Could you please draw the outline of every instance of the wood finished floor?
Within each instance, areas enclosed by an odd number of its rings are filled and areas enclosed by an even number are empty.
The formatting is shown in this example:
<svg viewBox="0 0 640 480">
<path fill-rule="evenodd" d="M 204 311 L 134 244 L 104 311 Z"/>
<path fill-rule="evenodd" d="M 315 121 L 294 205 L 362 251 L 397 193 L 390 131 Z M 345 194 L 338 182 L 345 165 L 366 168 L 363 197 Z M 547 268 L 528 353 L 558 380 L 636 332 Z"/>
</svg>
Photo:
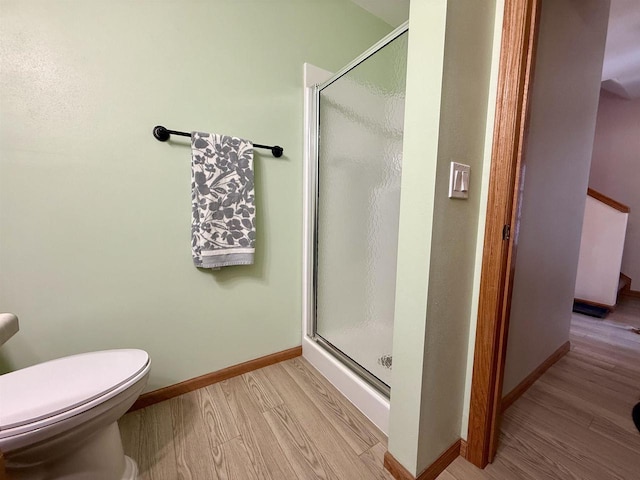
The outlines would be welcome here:
<svg viewBox="0 0 640 480">
<path fill-rule="evenodd" d="M 640 436 L 631 419 L 631 409 L 640 399 L 640 335 L 633 333 L 630 329 L 640 326 L 640 299 L 625 297 L 614 313 L 603 320 L 577 314 L 573 316 L 570 336 L 571 351 L 551 368 L 519 399 L 506 411 L 501 424 L 501 443 L 495 461 L 484 470 L 479 470 L 459 457 L 437 480 L 527 480 L 556 479 L 604 480 L 613 479 L 640 480 Z"/>
<path fill-rule="evenodd" d="M 126 415 L 120 422 L 125 452 L 139 463 L 141 480 L 292 479 L 392 479 L 381 465 L 387 438 L 303 359 L 297 358 L 246 374 Z M 482 471 L 459 457 L 438 480 L 640 479 L 640 435 L 630 419 L 631 408 L 640 398 L 640 335 L 631 332 L 631 326 L 640 326 L 640 299 L 628 298 L 606 321 L 574 314 L 571 333 L 572 350 L 555 365 L 522 397 L 507 410 L 501 425 L 501 444 L 495 462 Z"/>
<path fill-rule="evenodd" d="M 382 467 L 387 438 L 302 358 L 293 359 L 233 378 L 126 415 L 120 422 L 125 452 L 138 462 L 141 480 L 160 480 L 191 479 L 195 480 L 236 479 L 240 480 L 265 479 L 279 480 L 312 479 L 393 479 Z"/>
</svg>

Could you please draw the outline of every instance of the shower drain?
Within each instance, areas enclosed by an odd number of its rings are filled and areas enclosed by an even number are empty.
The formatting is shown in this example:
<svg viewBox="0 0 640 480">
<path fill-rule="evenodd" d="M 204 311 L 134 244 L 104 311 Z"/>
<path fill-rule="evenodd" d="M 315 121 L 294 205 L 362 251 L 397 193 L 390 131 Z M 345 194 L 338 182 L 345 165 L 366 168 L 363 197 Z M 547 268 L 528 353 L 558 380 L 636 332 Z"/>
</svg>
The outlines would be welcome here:
<svg viewBox="0 0 640 480">
<path fill-rule="evenodd" d="M 378 358 L 378 364 L 388 369 L 392 369 L 392 356 L 391 354 L 387 354 Z"/>
</svg>

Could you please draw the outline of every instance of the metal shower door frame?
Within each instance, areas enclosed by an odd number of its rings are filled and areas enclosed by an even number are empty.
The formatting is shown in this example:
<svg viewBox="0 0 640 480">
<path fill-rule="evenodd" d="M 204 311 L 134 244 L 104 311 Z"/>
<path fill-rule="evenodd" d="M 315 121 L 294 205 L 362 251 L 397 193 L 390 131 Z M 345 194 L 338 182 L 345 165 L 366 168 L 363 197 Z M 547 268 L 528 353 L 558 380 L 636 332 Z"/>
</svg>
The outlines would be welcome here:
<svg viewBox="0 0 640 480">
<path fill-rule="evenodd" d="M 309 135 L 309 144 L 313 161 L 311 197 L 312 201 L 311 212 L 311 223 L 313 227 L 311 235 L 313 269 L 312 273 L 311 318 L 307 325 L 307 336 L 331 354 L 373 387 L 389 399 L 390 395 L 390 387 L 339 349 L 317 334 L 317 320 L 318 246 L 318 210 L 319 178 L 319 159 L 320 155 L 319 142 L 320 110 L 320 92 L 352 70 L 409 30 L 409 23 L 405 22 L 362 54 L 321 84 L 316 84 L 313 89 L 313 96 L 311 104 L 311 115 L 314 120 L 311 124 Z"/>
</svg>

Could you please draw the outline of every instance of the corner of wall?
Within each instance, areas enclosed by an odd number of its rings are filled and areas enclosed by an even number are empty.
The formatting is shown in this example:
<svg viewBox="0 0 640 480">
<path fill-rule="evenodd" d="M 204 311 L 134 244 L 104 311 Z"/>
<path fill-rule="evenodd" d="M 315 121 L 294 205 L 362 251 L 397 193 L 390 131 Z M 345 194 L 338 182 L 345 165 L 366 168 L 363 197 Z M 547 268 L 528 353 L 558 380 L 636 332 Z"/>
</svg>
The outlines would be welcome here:
<svg viewBox="0 0 640 480">
<path fill-rule="evenodd" d="M 428 280 L 437 158 L 446 15 L 446 0 L 428 2 L 411 2 L 403 149 L 403 165 L 401 191 L 393 349 L 394 355 L 393 396 L 392 394 L 389 428 L 389 452 L 413 474 L 417 474 L 417 452 L 419 437 L 418 423 L 421 412 L 421 395 L 423 376 Z"/>
<path fill-rule="evenodd" d="M 467 439 L 475 347 L 475 343 L 479 297 L 484 241 L 484 233 L 486 222 L 486 215 L 493 144 L 493 137 L 496 109 L 499 64 L 502 36 L 502 26 L 504 14 L 504 0 L 497 0 L 493 30 L 491 70 L 489 85 L 489 93 L 487 101 L 487 117 L 485 129 L 484 151 L 480 185 L 480 196 L 478 214 L 478 224 L 475 243 L 476 246 L 471 300 L 465 381 L 465 386 L 460 435 L 463 440 Z"/>
<path fill-rule="evenodd" d="M 447 9 L 447 28 L 445 44 L 445 59 L 435 199 L 435 211 L 432 238 L 428 298 L 424 380 L 422 396 L 422 412 L 437 412 L 437 415 L 423 413 L 420 419 L 421 432 L 418 453 L 418 470 L 426 468 L 460 436 L 465 388 L 469 331 L 469 320 L 473 298 L 473 281 L 476 265 L 476 252 L 483 176 L 493 50 L 495 17 L 495 2 L 482 2 L 471 5 L 464 0 L 450 0 Z M 453 160 L 469 164 L 472 172 L 468 200 L 448 199 L 449 164 Z"/>
<path fill-rule="evenodd" d="M 394 371 L 389 444 L 389 452 L 413 474 L 419 473 L 459 438 L 461 429 L 470 318 L 474 304 L 474 291 L 479 265 L 478 248 L 484 236 L 477 231 L 483 223 L 490 150 L 486 140 L 491 138 L 497 67 L 496 54 L 500 29 L 503 1 L 498 0 L 496 11 L 484 4 L 471 7 L 462 0 L 449 0 L 429 3 L 415 2 L 411 5 L 409 55 L 397 288 L 394 334 Z M 472 165 L 471 195 L 468 201 L 447 199 L 448 165 L 453 160 Z M 442 65 L 442 70 L 435 70 L 434 65 Z"/>
</svg>

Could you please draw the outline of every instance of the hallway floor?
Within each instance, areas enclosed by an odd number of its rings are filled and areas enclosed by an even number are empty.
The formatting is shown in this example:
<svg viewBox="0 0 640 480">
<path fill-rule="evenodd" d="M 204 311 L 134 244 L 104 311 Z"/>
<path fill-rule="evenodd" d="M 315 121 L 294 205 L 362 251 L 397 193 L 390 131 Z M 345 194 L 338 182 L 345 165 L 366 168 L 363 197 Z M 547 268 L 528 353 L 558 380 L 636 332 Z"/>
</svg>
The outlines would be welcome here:
<svg viewBox="0 0 640 480">
<path fill-rule="evenodd" d="M 382 458 L 386 448 L 386 437 L 303 359 L 297 358 L 222 382 L 126 415 L 120 422 L 125 452 L 139 463 L 141 480 L 290 479 L 392 479 L 382 466 Z M 574 314 L 571 333 L 572 350 L 507 410 L 502 422 L 501 444 L 495 462 L 481 471 L 459 457 L 437 480 L 637 479 L 640 471 L 640 435 L 631 421 L 630 410 L 640 399 L 640 335 L 631 332 L 631 326 L 640 326 L 640 299 L 626 298 L 617 310 L 604 320 Z"/>
<path fill-rule="evenodd" d="M 640 298 L 624 297 L 615 312 L 603 320 L 573 313 L 570 339 L 571 351 L 551 368 L 519 399 L 505 412 L 501 427 L 501 442 L 495 462 L 481 471 L 459 457 L 437 480 L 520 480 L 563 479 L 600 480 L 617 479 L 634 480 L 640 478 L 640 436 L 631 419 L 631 409 L 640 399 L 640 335 L 632 332 L 631 327 L 640 327 Z"/>
</svg>

